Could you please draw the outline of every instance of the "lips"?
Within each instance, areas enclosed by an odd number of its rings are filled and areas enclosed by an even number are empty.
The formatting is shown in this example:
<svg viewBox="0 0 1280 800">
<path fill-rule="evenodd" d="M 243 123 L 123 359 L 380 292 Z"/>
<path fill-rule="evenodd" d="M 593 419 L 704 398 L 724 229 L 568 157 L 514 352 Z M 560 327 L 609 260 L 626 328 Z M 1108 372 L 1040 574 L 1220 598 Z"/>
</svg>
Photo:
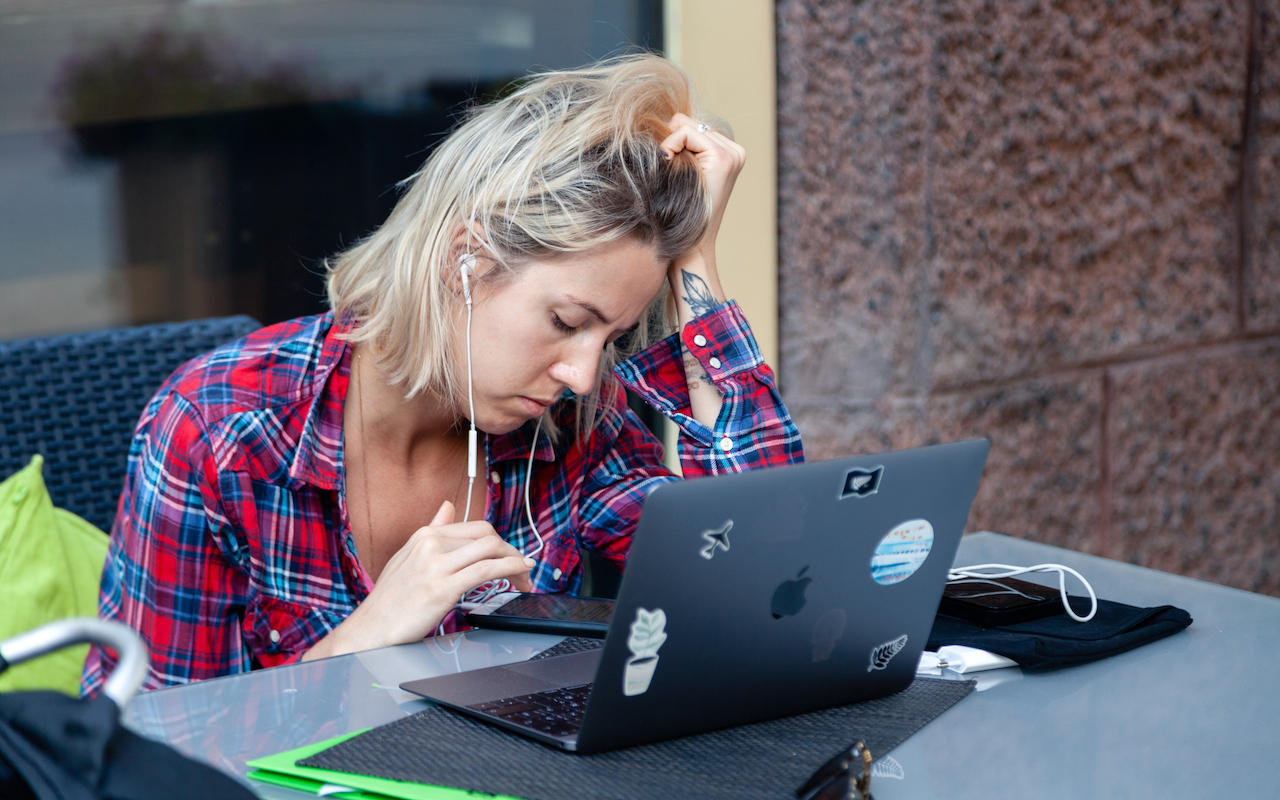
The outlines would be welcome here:
<svg viewBox="0 0 1280 800">
<path fill-rule="evenodd" d="M 531 413 L 536 416 L 541 414 L 555 401 L 551 400 L 543 400 L 522 396 L 517 397 L 521 403 Z"/>
</svg>

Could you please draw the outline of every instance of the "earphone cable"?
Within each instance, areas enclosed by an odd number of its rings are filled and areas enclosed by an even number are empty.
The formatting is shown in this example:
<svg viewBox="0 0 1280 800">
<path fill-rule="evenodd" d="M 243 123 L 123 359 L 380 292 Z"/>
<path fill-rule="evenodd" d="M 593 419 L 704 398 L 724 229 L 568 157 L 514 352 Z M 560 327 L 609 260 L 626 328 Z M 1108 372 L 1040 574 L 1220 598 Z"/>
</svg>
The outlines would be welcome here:
<svg viewBox="0 0 1280 800">
<path fill-rule="evenodd" d="M 475 421 L 473 390 L 471 344 L 472 303 L 468 273 L 474 262 L 474 257 L 469 253 L 462 257 L 462 279 L 464 290 L 464 298 L 467 312 L 466 337 L 467 377 L 469 418 L 468 445 L 468 485 L 463 522 L 468 522 L 470 513 L 477 463 L 477 453 L 478 437 Z"/>
<path fill-rule="evenodd" d="M 468 273 L 474 262 L 474 257 L 469 253 L 462 257 L 461 277 L 463 286 L 467 317 L 465 340 L 466 346 L 468 403 L 470 425 L 468 447 L 468 489 L 463 522 L 469 521 L 474 482 L 477 471 L 478 434 L 475 423 L 471 342 L 472 300 Z M 535 429 L 526 470 L 524 493 L 525 510 L 536 545 L 527 557 L 534 558 L 544 549 L 545 543 L 537 528 L 532 510 L 529 491 L 531 482 L 534 457 L 543 420 L 540 415 Z M 470 606 L 481 605 L 501 593 L 509 592 L 513 587 L 508 579 L 499 579 L 481 584 L 466 592 L 460 600 L 459 606 Z M 437 635 L 443 635 L 444 619 L 437 625 Z"/>
<path fill-rule="evenodd" d="M 536 557 L 544 548 L 544 542 L 537 528 L 531 507 L 530 494 L 530 488 L 532 480 L 533 462 L 543 418 L 539 417 L 529 455 L 527 465 L 524 489 L 524 502 L 528 521 L 533 535 L 537 542 L 536 548 L 527 555 L 531 558 Z"/>
</svg>

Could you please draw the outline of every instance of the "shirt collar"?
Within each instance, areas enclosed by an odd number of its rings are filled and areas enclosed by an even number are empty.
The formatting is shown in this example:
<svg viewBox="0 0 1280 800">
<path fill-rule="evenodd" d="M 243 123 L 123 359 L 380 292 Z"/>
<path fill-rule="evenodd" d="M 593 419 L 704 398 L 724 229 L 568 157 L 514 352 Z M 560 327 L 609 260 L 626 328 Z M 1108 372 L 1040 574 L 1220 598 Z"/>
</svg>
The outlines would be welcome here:
<svg viewBox="0 0 1280 800">
<path fill-rule="evenodd" d="M 344 481 L 343 458 L 344 405 L 349 384 L 351 349 L 344 336 L 355 327 L 351 320 L 333 321 L 333 312 L 328 312 L 330 323 L 315 368 L 311 374 L 311 386 L 307 387 L 314 399 L 307 415 L 289 471 L 290 483 L 296 487 L 307 484 L 331 491 L 339 489 Z"/>
<path fill-rule="evenodd" d="M 530 420 L 514 431 L 504 434 L 486 436 L 486 447 L 488 459 L 492 463 L 513 459 L 528 459 L 533 441 L 533 437 L 537 424 L 537 420 Z M 544 429 L 539 433 L 537 445 L 533 452 L 533 456 L 536 460 L 548 462 L 556 461 L 556 452 L 547 433 Z"/>
</svg>

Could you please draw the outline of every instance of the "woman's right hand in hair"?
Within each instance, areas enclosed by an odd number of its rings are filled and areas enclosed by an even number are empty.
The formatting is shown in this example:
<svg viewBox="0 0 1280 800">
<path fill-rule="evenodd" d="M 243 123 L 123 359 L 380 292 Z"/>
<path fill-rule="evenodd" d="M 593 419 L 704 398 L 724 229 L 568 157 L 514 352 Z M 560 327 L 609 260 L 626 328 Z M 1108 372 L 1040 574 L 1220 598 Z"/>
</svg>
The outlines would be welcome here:
<svg viewBox="0 0 1280 800">
<path fill-rule="evenodd" d="M 302 656 L 307 660 L 416 641 L 432 634 L 465 593 L 488 580 L 508 579 L 516 591 L 533 591 L 529 570 L 536 564 L 499 536 L 491 525 L 484 521 L 454 523 L 454 504 L 445 501 L 429 526 L 418 529 L 384 567 L 373 590 L 348 618 Z"/>
</svg>

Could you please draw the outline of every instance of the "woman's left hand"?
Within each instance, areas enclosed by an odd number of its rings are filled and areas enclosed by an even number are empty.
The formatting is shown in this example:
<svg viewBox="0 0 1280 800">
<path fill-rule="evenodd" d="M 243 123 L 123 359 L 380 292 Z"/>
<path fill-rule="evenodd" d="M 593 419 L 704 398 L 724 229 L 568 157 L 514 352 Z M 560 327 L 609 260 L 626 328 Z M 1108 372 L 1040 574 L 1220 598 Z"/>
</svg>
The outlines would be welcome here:
<svg viewBox="0 0 1280 800">
<path fill-rule="evenodd" d="M 713 280 L 716 276 L 714 255 L 716 238 L 734 184 L 746 161 L 746 150 L 725 134 L 712 128 L 699 132 L 699 121 L 683 114 L 677 114 L 670 120 L 674 132 L 659 145 L 663 151 L 672 155 L 687 150 L 695 156 L 705 175 L 712 199 L 712 213 L 707 232 L 695 252 L 705 261 Z M 686 259 L 677 259 L 678 264 Z"/>
</svg>

